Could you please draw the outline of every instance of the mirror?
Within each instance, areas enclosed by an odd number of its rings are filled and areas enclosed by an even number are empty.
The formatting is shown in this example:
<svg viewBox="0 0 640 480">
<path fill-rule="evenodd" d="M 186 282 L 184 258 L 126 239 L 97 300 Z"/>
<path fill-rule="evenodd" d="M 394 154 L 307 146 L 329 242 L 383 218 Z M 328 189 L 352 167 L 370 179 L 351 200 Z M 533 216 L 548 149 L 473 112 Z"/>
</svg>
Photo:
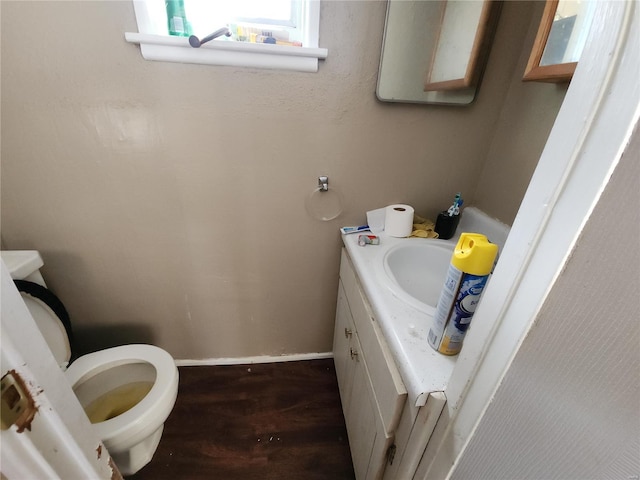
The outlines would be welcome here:
<svg viewBox="0 0 640 480">
<path fill-rule="evenodd" d="M 525 81 L 534 81 L 555 82 L 570 81 L 584 46 L 592 19 L 595 5 L 594 0 L 547 0 L 540 25 L 523 79 Z"/>
<path fill-rule="evenodd" d="M 473 101 L 484 69 L 499 15 L 501 3 L 489 0 L 480 1 L 454 0 L 427 1 L 389 0 L 376 93 L 379 100 L 393 102 L 425 103 L 467 105 Z"/>
</svg>

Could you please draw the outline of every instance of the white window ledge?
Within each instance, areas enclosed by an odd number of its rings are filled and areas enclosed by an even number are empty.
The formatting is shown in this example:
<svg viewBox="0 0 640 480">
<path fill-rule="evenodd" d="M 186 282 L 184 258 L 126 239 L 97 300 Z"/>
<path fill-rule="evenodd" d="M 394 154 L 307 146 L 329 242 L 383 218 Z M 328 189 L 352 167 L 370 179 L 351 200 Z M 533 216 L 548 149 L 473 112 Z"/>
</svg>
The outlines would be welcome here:
<svg viewBox="0 0 640 480">
<path fill-rule="evenodd" d="M 125 32 L 125 40 L 130 43 L 139 44 L 143 58 L 149 60 L 210 65 L 237 66 L 309 72 L 318 72 L 318 59 L 325 59 L 328 54 L 328 50 L 324 48 L 315 48 L 222 41 L 212 41 L 198 48 L 190 47 L 187 37 L 174 37 L 166 35 L 158 35 L 139 33 Z"/>
</svg>

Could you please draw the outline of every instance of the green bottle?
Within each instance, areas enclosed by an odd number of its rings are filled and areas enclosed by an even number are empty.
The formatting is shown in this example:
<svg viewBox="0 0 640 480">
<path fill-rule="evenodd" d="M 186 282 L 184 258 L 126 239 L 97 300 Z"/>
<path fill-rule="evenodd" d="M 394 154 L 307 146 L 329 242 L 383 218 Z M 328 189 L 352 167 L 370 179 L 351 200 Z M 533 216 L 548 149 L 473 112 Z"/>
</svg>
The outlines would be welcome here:
<svg viewBox="0 0 640 480">
<path fill-rule="evenodd" d="M 189 37 L 192 33 L 191 25 L 187 20 L 184 4 L 184 0 L 166 0 L 165 2 L 168 24 L 168 31 L 170 35 Z"/>
</svg>

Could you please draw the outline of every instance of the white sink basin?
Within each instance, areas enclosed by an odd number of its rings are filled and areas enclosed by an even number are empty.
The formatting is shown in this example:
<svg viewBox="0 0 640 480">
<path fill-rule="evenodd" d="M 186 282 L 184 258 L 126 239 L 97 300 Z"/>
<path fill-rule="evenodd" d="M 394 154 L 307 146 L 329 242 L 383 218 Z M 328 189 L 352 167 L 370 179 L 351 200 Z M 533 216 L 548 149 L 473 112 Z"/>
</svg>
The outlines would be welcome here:
<svg viewBox="0 0 640 480">
<path fill-rule="evenodd" d="M 430 392 L 445 390 L 457 358 L 441 355 L 428 346 L 427 337 L 436 305 L 458 237 L 449 240 L 414 238 L 394 238 L 380 232 L 380 245 L 368 245 L 364 247 L 358 245 L 358 235 L 343 235 L 342 239 L 357 274 L 362 290 L 370 304 L 374 318 L 378 324 L 401 374 L 402 380 L 407 389 L 410 403 L 417 406 L 424 405 Z M 473 207 L 465 207 L 458 233 L 467 232 L 483 233 L 494 243 L 502 247 L 509 232 L 509 227 L 500 223 Z"/>
<path fill-rule="evenodd" d="M 385 253 L 383 259 L 383 271 L 387 281 L 385 282 L 396 296 L 422 311 L 429 313 L 433 313 L 445 280 L 454 247 L 450 244 L 444 244 L 437 240 L 429 241 L 421 241 L 416 239 L 416 243 L 406 242 L 395 246 Z"/>
</svg>

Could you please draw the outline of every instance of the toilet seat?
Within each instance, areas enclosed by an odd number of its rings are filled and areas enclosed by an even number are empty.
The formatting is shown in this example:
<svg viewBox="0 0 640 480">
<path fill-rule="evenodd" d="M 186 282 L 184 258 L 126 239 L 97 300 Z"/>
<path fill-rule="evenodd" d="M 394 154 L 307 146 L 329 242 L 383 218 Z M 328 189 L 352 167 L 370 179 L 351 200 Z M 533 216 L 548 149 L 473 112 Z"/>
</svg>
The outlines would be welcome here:
<svg viewBox="0 0 640 480">
<path fill-rule="evenodd" d="M 82 356 L 72 363 L 65 372 L 69 382 L 74 389 L 79 385 L 94 376 L 115 367 L 128 364 L 145 363 L 155 367 L 156 377 L 151 389 L 142 400 L 127 411 L 115 417 L 93 425 L 108 450 L 115 438 L 119 449 L 127 449 L 140 442 L 159 428 L 172 410 L 177 396 L 178 372 L 173 359 L 166 351 L 151 345 L 135 344 L 110 348 Z"/>
</svg>

